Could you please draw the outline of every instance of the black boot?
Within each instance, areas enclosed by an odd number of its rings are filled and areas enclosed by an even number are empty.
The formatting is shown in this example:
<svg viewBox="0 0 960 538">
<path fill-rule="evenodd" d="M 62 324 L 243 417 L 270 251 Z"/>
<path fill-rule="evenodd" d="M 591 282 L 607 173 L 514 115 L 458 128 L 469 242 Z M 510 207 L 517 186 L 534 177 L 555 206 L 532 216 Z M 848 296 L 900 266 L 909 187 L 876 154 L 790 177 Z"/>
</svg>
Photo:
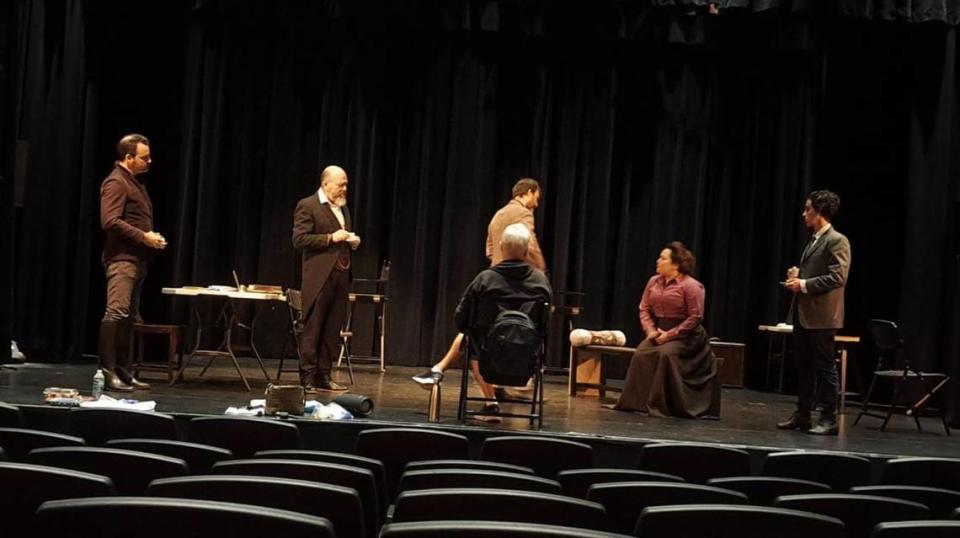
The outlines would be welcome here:
<svg viewBox="0 0 960 538">
<path fill-rule="evenodd" d="M 133 389 L 140 390 L 150 390 L 150 385 L 140 381 L 135 378 L 130 368 L 130 357 L 132 353 L 132 339 L 133 325 L 131 320 L 118 323 L 117 338 L 117 366 L 115 372 L 122 381 Z"/>
<path fill-rule="evenodd" d="M 101 322 L 98 339 L 98 347 L 99 367 L 106 372 L 113 372 L 116 367 L 116 341 L 118 326 L 117 321 L 111 321 L 103 320 Z"/>
</svg>

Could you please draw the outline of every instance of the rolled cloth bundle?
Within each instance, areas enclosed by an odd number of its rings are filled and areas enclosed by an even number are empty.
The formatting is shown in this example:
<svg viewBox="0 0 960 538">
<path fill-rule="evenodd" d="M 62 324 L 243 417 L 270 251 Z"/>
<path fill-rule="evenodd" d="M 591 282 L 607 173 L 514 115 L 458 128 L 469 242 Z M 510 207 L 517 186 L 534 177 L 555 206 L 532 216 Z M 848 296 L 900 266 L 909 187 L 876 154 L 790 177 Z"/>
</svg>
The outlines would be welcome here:
<svg viewBox="0 0 960 538">
<path fill-rule="evenodd" d="M 582 329 L 576 329 L 570 332 L 570 342 L 572 346 L 579 347 L 589 345 L 623 346 L 626 342 L 625 334 L 621 331 L 613 331 L 609 330 L 601 331 L 593 331 Z"/>
</svg>

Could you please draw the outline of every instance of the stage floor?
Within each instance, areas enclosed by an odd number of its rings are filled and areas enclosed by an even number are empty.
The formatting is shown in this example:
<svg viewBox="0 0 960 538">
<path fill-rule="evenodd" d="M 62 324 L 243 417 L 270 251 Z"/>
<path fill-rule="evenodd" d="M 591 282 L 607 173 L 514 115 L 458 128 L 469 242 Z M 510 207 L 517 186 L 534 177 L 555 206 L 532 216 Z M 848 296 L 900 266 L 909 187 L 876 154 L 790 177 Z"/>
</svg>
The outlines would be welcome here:
<svg viewBox="0 0 960 538">
<path fill-rule="evenodd" d="M 924 430 L 917 433 L 910 418 L 895 415 L 885 432 L 878 431 L 880 420 L 865 417 L 858 426 L 853 426 L 857 407 L 848 405 L 847 414 L 841 416 L 841 434 L 837 437 L 819 437 L 777 430 L 774 423 L 791 413 L 795 396 L 750 390 L 724 389 L 721 420 L 664 419 L 604 409 L 596 397 L 581 396 L 574 398 L 568 396 L 566 376 L 546 376 L 544 433 L 574 434 L 616 440 L 692 441 L 738 445 L 763 449 L 814 449 L 861 453 L 882 456 L 925 456 L 960 457 L 960 436 L 947 437 L 938 419 L 921 419 Z M 157 400 L 157 412 L 221 415 L 227 407 L 246 405 L 251 398 L 261 398 L 267 382 L 254 361 L 241 358 L 245 373 L 254 389 L 247 393 L 230 363 L 220 360 L 200 379 L 200 367 L 190 367 L 184 381 L 168 387 L 164 374 L 144 373 L 143 379 L 153 384 L 153 391 L 133 393 L 130 397 Z M 370 419 L 407 423 L 425 423 L 429 392 L 412 382 L 410 376 L 422 372 L 423 368 L 390 366 L 383 375 L 372 365 L 354 366 L 356 381 L 350 391 L 372 397 L 377 407 Z M 42 388 L 51 386 L 72 387 L 88 392 L 95 367 L 91 364 L 29 364 L 5 365 L 0 371 L 0 401 L 16 404 L 42 404 Z M 460 371 L 449 371 L 444 381 L 441 425 L 457 425 L 456 404 L 459 391 Z M 505 419 L 500 425 L 469 421 L 470 426 L 494 431 L 529 430 L 528 422 L 520 419 Z M 275 360 L 265 360 L 268 372 L 274 376 L 277 366 Z M 334 375 L 342 384 L 347 382 L 346 370 L 338 370 Z M 296 374 L 287 372 L 283 379 L 295 383 Z"/>
</svg>

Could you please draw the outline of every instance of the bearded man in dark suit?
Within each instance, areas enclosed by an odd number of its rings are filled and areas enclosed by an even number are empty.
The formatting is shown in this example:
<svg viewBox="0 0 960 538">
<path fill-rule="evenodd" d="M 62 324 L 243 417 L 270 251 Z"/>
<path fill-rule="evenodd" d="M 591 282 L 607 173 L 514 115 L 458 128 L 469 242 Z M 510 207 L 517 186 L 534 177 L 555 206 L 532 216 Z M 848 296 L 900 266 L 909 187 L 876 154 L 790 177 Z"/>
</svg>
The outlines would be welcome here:
<svg viewBox="0 0 960 538">
<path fill-rule="evenodd" d="M 345 387 L 333 381 L 330 376 L 333 360 L 340 354 L 340 333 L 346 317 L 349 285 L 351 251 L 357 250 L 361 238 L 352 232 L 352 223 L 346 204 L 348 178 L 346 172 L 338 166 L 328 166 L 321 173 L 319 191 L 298 202 L 294 215 L 293 246 L 302 250 L 302 308 L 303 330 L 300 337 L 300 381 L 308 391 L 346 391 Z"/>
</svg>

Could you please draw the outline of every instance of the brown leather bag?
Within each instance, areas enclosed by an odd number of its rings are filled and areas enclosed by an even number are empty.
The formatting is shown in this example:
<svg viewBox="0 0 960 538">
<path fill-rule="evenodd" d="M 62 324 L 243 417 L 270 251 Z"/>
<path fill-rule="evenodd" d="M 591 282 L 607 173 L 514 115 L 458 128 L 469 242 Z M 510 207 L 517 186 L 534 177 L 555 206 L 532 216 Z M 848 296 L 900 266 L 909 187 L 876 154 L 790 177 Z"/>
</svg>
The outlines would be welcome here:
<svg viewBox="0 0 960 538">
<path fill-rule="evenodd" d="M 297 385 L 282 385 L 268 384 L 266 391 L 265 415 L 274 415 L 279 412 L 283 412 L 295 415 L 304 415 L 305 395 L 304 387 Z"/>
</svg>

